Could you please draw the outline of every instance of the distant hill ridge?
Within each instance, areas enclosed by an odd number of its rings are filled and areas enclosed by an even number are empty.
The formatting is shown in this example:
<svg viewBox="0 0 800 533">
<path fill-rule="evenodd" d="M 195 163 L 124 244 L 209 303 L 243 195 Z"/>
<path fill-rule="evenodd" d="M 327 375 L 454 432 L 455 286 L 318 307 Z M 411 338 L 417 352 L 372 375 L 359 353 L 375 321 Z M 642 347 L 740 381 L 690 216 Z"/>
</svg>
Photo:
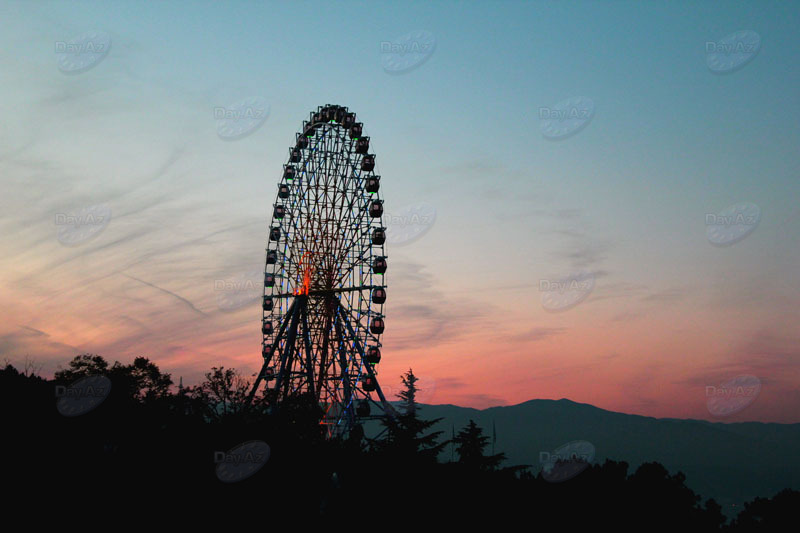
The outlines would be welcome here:
<svg viewBox="0 0 800 533">
<path fill-rule="evenodd" d="M 595 463 L 609 459 L 629 462 L 629 474 L 644 462 L 660 462 L 671 472 L 683 471 L 687 478 L 687 485 L 705 498 L 712 497 L 729 510 L 733 504 L 739 505 L 757 496 L 768 497 L 785 488 L 800 489 L 800 424 L 786 424 L 753 422 L 727 423 L 688 419 L 659 418 L 619 413 L 565 399 L 555 400 L 530 400 L 516 405 L 477 409 L 452 405 L 422 405 L 420 413 L 424 419 L 444 418 L 433 430 L 443 431 L 443 438 L 450 438 L 454 427 L 457 433 L 472 418 L 491 438 L 493 423 L 496 430 L 496 453 L 504 452 L 508 458 L 507 465 L 526 464 L 539 471 L 539 452 L 551 452 L 567 442 L 581 440 L 591 442 L 596 449 Z M 451 450 L 448 446 L 442 453 L 441 460 L 450 460 Z"/>
</svg>

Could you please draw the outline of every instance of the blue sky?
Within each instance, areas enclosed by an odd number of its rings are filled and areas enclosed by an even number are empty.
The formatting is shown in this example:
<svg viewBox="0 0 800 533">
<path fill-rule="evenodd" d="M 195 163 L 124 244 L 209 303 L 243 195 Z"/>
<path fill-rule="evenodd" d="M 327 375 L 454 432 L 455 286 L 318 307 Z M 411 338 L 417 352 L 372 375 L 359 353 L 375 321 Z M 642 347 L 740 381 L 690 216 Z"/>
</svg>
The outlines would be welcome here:
<svg viewBox="0 0 800 533">
<path fill-rule="evenodd" d="M 286 151 L 306 114 L 319 104 L 340 103 L 359 113 L 376 151 L 388 212 L 423 203 L 436 209 L 435 223 L 419 240 L 391 249 L 385 371 L 387 382 L 411 365 L 436 385 L 436 400 L 479 406 L 521 401 L 534 397 L 565 397 L 623 411 L 669 416 L 708 416 L 701 388 L 741 374 L 756 374 L 764 385 L 760 398 L 742 417 L 798 422 L 798 283 L 800 63 L 796 42 L 800 5 L 787 2 L 3 2 L 0 6 L 0 176 L 2 301 L 8 319 L 0 332 L 0 348 L 12 361 L 35 355 L 49 372 L 78 352 L 91 351 L 124 361 L 145 353 L 174 374 L 196 379 L 215 363 L 253 371 L 259 360 L 258 304 L 222 314 L 213 281 L 240 277 L 262 266 L 266 224 Z M 743 201 L 760 207 L 761 219 L 753 234 L 729 247 L 715 247 L 708 242 L 704 217 Z M 52 215 L 99 203 L 110 205 L 112 220 L 98 237 L 77 248 L 58 242 Z M 87 71 L 69 76 L 58 70 L 54 45 L 91 30 L 108 32 L 112 44 L 107 56 Z M 262 126 L 235 143 L 219 139 L 213 110 L 253 96 L 266 99 L 270 114 Z M 435 50 L 420 67 L 398 75 L 382 69 L 381 43 L 424 29 L 436 38 Z M 735 72 L 716 74 L 706 65 L 706 46 L 742 29 L 759 34 L 759 54 Z M 552 314 L 542 308 L 539 281 L 589 271 L 597 282 L 590 296 L 568 312 Z M 574 96 L 592 100 L 595 114 L 583 130 L 556 141 L 543 136 L 540 111 Z"/>
</svg>

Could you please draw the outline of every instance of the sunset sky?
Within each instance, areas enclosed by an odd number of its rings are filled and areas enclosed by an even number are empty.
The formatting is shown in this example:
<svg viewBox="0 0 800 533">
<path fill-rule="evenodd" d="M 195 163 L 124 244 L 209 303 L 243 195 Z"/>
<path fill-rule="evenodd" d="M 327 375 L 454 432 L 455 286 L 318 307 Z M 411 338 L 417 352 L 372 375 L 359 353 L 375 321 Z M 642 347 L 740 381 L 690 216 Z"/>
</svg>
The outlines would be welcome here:
<svg viewBox="0 0 800 533">
<path fill-rule="evenodd" d="M 204 2 L 0 2 L 0 15 L 0 356 L 21 367 L 29 356 L 48 377 L 77 354 L 89 352 L 126 363 L 143 354 L 185 384 L 196 384 L 212 366 L 237 367 L 249 376 L 260 368 L 260 306 L 255 298 L 233 307 L 223 286 L 261 277 L 269 219 L 286 153 L 307 113 L 324 103 L 347 105 L 363 120 L 377 158 L 388 213 L 422 205 L 436 217 L 416 240 L 389 245 L 387 324 L 379 380 L 391 392 L 409 366 L 423 379 L 423 402 L 485 407 L 561 397 L 615 411 L 661 417 L 800 422 L 800 53 L 797 46 L 800 4 L 787 2 Z M 758 378 L 762 390 L 746 410 L 718 417 L 708 409 L 706 390 L 743 374 Z M 267 120 L 240 139 L 224 139 L 214 112 L 244 100 L 268 103 Z M 82 72 L 68 71 L 57 48 L 88 32 L 104 32 L 111 38 L 108 53 Z M 415 68 L 396 73 L 381 46 L 410 34 L 432 36 L 436 43 Z M 746 45 L 759 36 L 758 50 L 737 68 L 717 73 L 707 47 L 737 33 Z M 569 134 L 556 139 L 546 116 L 562 102 L 577 102 L 591 117 Z M 88 240 L 64 228 L 65 217 L 100 210 L 110 219 Z M 727 210 L 754 218 L 735 240 L 714 232 L 707 220 Z M 576 276 L 584 293 L 549 299 L 541 287 Z"/>
</svg>

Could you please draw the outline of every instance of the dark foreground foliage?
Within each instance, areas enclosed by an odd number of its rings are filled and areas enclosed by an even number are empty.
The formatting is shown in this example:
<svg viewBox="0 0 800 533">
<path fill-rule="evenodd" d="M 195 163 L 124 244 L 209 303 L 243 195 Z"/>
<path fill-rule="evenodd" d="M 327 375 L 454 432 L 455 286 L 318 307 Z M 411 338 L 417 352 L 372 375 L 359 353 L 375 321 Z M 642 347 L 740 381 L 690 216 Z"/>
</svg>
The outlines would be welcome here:
<svg viewBox="0 0 800 533">
<path fill-rule="evenodd" d="M 382 438 L 370 441 L 357 434 L 342 440 L 325 439 L 318 407 L 300 397 L 271 415 L 266 397 L 245 408 L 246 385 L 233 371 L 213 368 L 202 385 L 170 393 L 172 379 L 143 357 L 128 365 L 109 365 L 101 357 L 88 355 L 76 358 L 51 381 L 8 367 L 0 371 L 4 456 L 8 461 L 2 477 L 5 513 L 25 513 L 30 517 L 50 514 L 68 521 L 104 518 L 115 524 L 168 516 L 191 522 L 276 525 L 328 523 L 359 528 L 430 528 L 431 524 L 512 524 L 528 528 L 556 526 L 569 531 L 579 527 L 628 529 L 675 528 L 697 530 L 776 531 L 800 509 L 800 492 L 786 490 L 770 499 L 755 499 L 728 525 L 714 500 L 703 502 L 685 485 L 682 473 L 670 474 L 658 463 L 643 464 L 633 473 L 623 461 L 588 466 L 578 476 L 560 483 L 550 482 L 522 467 L 501 467 L 503 456 L 485 454 L 489 441 L 473 423 L 460 430 L 454 440 L 458 456 L 450 463 L 435 461 L 444 443 L 432 437 L 415 401 L 413 372 L 406 373 L 397 420 L 389 422 Z M 108 399 L 82 416 L 65 417 L 56 410 L 55 387 L 98 372 L 111 378 L 113 385 Z M 216 475 L 214 454 L 251 440 L 263 440 L 270 445 L 270 458 L 254 476 L 225 484 Z"/>
</svg>

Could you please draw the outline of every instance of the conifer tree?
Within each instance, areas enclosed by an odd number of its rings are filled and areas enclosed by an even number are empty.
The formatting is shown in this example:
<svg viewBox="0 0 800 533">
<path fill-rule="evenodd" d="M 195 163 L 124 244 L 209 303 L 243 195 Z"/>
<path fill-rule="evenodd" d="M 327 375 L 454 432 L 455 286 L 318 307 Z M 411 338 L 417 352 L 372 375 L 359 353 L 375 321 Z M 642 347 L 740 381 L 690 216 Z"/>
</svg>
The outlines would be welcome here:
<svg viewBox="0 0 800 533">
<path fill-rule="evenodd" d="M 443 419 L 424 420 L 419 417 L 421 408 L 416 399 L 418 390 L 417 386 L 418 378 L 413 374 L 413 370 L 409 369 L 401 378 L 405 389 L 398 394 L 400 399 L 398 413 L 393 417 L 388 417 L 383 421 L 387 428 L 387 435 L 382 447 L 388 451 L 408 457 L 415 455 L 434 461 L 448 442 L 437 442 L 443 431 L 426 432 Z"/>
<path fill-rule="evenodd" d="M 492 455 L 485 455 L 484 450 L 489 445 L 490 438 L 483 435 L 483 430 L 471 419 L 468 425 L 457 434 L 454 439 L 456 447 L 456 452 L 459 457 L 458 463 L 483 470 L 496 470 L 499 465 L 506 459 L 503 453 Z"/>
</svg>

